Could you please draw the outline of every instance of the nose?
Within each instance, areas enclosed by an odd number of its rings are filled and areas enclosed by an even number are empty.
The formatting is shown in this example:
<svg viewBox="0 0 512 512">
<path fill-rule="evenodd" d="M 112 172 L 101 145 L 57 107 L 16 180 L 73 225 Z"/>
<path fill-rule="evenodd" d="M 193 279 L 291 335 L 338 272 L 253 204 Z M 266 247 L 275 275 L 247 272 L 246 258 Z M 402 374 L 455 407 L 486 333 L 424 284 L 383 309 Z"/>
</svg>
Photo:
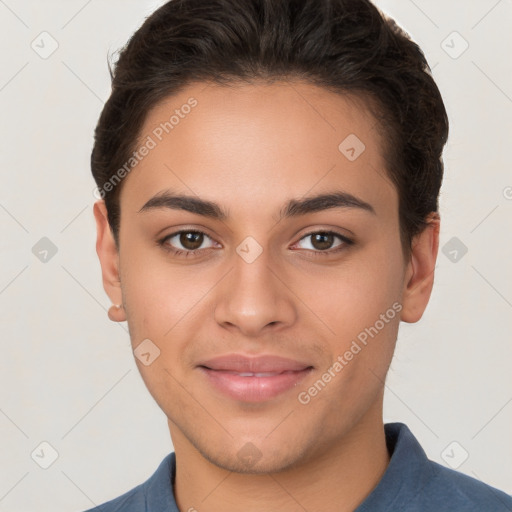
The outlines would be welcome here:
<svg viewBox="0 0 512 512">
<path fill-rule="evenodd" d="M 278 265 L 273 265 L 265 250 L 254 261 L 250 262 L 236 254 L 233 259 L 233 267 L 216 291 L 215 319 L 218 324 L 227 329 L 235 330 L 247 337 L 257 337 L 270 329 L 277 330 L 294 323 L 297 315 L 297 309 L 294 303 L 294 296 L 283 272 Z"/>
</svg>

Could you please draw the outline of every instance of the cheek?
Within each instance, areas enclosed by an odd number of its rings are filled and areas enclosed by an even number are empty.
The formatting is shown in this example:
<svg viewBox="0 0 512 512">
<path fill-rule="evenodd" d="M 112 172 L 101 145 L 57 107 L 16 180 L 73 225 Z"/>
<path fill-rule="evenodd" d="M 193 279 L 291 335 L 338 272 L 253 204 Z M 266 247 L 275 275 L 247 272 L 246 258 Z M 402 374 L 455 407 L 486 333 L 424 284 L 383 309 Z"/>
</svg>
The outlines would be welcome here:
<svg viewBox="0 0 512 512">
<path fill-rule="evenodd" d="M 355 337 L 366 328 L 371 326 L 396 303 L 401 301 L 402 269 L 400 261 L 385 256 L 388 250 L 376 248 L 373 252 L 355 254 L 337 267 L 330 267 L 312 275 L 303 276 L 296 284 L 296 290 L 301 290 L 298 295 L 306 298 L 305 302 L 309 307 L 312 313 L 320 319 L 319 325 L 328 334 L 328 338 L 337 339 L 343 345 L 346 341 Z M 396 317 L 399 304 L 386 315 L 392 320 Z"/>
<path fill-rule="evenodd" d="M 342 395 L 344 400 L 369 400 L 381 387 L 392 358 L 399 327 L 401 307 L 402 261 L 395 245 L 381 240 L 365 250 L 353 255 L 346 263 L 319 277 L 308 299 L 313 306 L 313 310 L 328 328 L 325 338 L 333 363 L 338 361 L 336 376 L 331 382 L 337 382 L 332 386 L 333 398 Z"/>
<path fill-rule="evenodd" d="M 191 268 L 172 266 L 166 263 L 164 256 L 155 250 L 144 250 L 133 247 L 125 247 L 126 253 L 130 255 L 125 260 L 121 260 L 122 287 L 127 309 L 127 318 L 132 336 L 132 343 L 136 343 L 140 337 L 162 340 L 171 335 L 174 327 L 191 311 L 200 298 L 201 290 L 205 287 L 195 277 L 191 278 Z"/>
</svg>

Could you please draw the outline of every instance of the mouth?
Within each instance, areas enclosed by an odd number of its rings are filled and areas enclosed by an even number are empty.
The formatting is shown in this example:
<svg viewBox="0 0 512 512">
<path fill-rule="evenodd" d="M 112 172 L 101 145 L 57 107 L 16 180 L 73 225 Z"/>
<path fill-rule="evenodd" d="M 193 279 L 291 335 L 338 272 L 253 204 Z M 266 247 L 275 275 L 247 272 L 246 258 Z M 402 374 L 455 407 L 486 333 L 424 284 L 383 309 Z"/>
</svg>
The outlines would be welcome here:
<svg viewBox="0 0 512 512">
<path fill-rule="evenodd" d="M 279 375 L 291 373 L 297 373 L 298 371 L 291 370 L 279 372 L 238 372 L 230 370 L 215 370 L 204 366 L 202 367 L 208 370 L 225 372 L 223 373 L 227 374 L 236 375 L 240 377 L 273 377 Z"/>
<path fill-rule="evenodd" d="M 306 362 L 271 354 L 265 354 L 256 356 L 239 353 L 230 353 L 207 360 L 200 361 L 197 367 L 206 378 L 206 384 L 216 392 L 236 401 L 249 402 L 262 402 L 271 400 L 283 394 L 296 386 L 313 370 L 313 366 Z"/>
</svg>

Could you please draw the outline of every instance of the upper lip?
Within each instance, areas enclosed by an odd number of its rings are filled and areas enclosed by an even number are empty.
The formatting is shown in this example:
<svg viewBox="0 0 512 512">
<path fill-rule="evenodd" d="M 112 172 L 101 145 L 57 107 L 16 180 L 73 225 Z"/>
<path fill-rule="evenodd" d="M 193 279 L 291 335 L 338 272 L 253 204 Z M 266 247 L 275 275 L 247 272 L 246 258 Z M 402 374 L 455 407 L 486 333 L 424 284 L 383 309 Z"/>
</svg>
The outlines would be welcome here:
<svg viewBox="0 0 512 512">
<path fill-rule="evenodd" d="M 202 362 L 197 366 L 202 366 L 214 370 L 232 371 L 237 372 L 261 373 L 265 372 L 280 373 L 287 371 L 300 371 L 311 367 L 311 365 L 295 360 L 273 355 L 263 355 L 255 357 L 250 357 L 240 354 L 233 353 L 217 357 Z"/>
</svg>

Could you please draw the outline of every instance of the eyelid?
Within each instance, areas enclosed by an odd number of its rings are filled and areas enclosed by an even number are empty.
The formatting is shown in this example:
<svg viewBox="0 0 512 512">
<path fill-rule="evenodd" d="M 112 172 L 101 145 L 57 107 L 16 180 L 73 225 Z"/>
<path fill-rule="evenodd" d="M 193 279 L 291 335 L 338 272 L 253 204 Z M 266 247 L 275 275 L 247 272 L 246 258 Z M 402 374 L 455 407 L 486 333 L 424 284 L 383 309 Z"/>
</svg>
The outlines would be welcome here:
<svg viewBox="0 0 512 512">
<path fill-rule="evenodd" d="M 321 228 L 319 229 L 315 229 L 304 234 L 300 237 L 298 241 L 299 241 L 306 237 L 317 234 L 321 233 L 322 234 L 330 234 L 339 237 L 342 241 L 348 243 L 346 244 L 351 244 L 356 243 L 349 236 L 331 228 Z M 325 252 L 324 250 L 320 252 Z"/>
</svg>

